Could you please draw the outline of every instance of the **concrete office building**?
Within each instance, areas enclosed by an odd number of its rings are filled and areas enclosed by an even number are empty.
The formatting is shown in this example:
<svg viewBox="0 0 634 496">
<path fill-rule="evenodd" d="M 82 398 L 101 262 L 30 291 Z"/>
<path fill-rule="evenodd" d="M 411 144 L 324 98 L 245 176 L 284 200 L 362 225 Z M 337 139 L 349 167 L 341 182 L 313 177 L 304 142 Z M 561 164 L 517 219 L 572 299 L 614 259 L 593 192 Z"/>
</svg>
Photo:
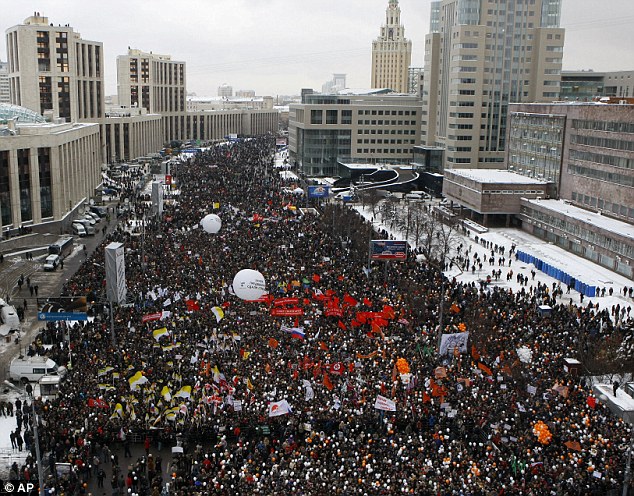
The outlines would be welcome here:
<svg viewBox="0 0 634 496">
<path fill-rule="evenodd" d="M 289 154 L 292 162 L 296 162 L 306 175 L 315 176 L 334 175 L 339 161 L 353 162 L 405 164 L 411 161 L 413 147 L 420 143 L 421 103 L 415 95 L 388 94 L 380 91 L 363 93 L 350 91 L 339 95 L 304 94 L 302 104 L 291 104 L 289 108 Z"/>
<path fill-rule="evenodd" d="M 634 223 L 634 105 L 611 105 L 592 103 L 562 103 L 558 104 L 519 104 L 510 106 L 508 166 L 517 172 L 534 177 L 542 177 L 556 184 L 558 193 L 556 197 L 582 207 L 601 212 L 624 221 Z"/>
<path fill-rule="evenodd" d="M 0 61 L 0 103 L 10 103 L 9 77 L 8 72 L 8 63 L 6 62 Z"/>
<path fill-rule="evenodd" d="M 595 72 L 591 70 L 585 71 L 562 71 L 561 87 L 559 100 L 574 101 L 589 101 L 595 98 L 608 97 L 634 98 L 634 71 Z"/>
<path fill-rule="evenodd" d="M 105 145 L 103 158 L 106 163 L 110 163 L 129 160 L 155 153 L 162 148 L 164 142 L 162 116 L 158 114 L 148 114 L 145 108 L 106 107 L 106 113 L 105 118 L 101 120 L 101 132 Z"/>
<path fill-rule="evenodd" d="M 68 123 L 56 124 L 43 122 L 43 118 L 32 111 L 6 104 L 0 104 L 0 113 L 9 124 L 0 128 L 0 217 L 2 228 L 15 228 L 43 223 L 59 221 L 66 217 L 85 201 L 94 195 L 95 189 L 101 181 L 101 150 L 99 125 L 87 123 Z M 18 123 L 13 119 L 19 115 Z"/>
<path fill-rule="evenodd" d="M 386 12 L 386 23 L 381 27 L 380 36 L 373 41 L 372 48 L 372 63 L 371 88 L 389 88 L 398 93 L 409 93 L 409 68 L 411 64 L 412 41 L 405 38 L 405 31 L 400 19 L 401 13 L 398 0 L 390 0 Z"/>
<path fill-rule="evenodd" d="M 67 122 L 94 122 L 104 116 L 103 43 L 85 40 L 69 26 L 55 26 L 37 12 L 19 25 L 9 28 L 6 32 L 11 102 L 55 119 L 62 119 Z"/>
<path fill-rule="evenodd" d="M 140 107 L 145 108 L 149 114 L 158 114 L 162 115 L 164 141 L 168 141 L 182 134 L 182 129 L 184 122 L 183 116 L 186 111 L 186 68 L 184 62 L 171 60 L 171 56 L 144 52 L 136 49 L 129 49 L 127 55 L 117 56 L 118 103 L 124 107 Z"/>
<path fill-rule="evenodd" d="M 529 2 L 494 2 L 490 0 L 442 0 L 432 2 L 430 32 L 425 39 L 425 62 L 423 92 L 423 110 L 422 141 L 425 146 L 440 147 L 445 150 L 444 168 L 499 168 L 504 160 L 508 105 L 513 102 L 555 101 L 559 98 L 560 82 L 565 30 L 559 28 L 561 4 L 559 0 L 536 0 Z"/>
<path fill-rule="evenodd" d="M 228 83 L 223 83 L 219 88 L 218 86 L 217 94 L 219 97 L 228 98 L 233 96 L 233 87 L 227 84 Z"/>
<path fill-rule="evenodd" d="M 347 88 L 346 80 L 347 74 L 333 74 L 333 78 L 322 85 L 322 94 L 333 94 L 345 89 Z"/>
</svg>

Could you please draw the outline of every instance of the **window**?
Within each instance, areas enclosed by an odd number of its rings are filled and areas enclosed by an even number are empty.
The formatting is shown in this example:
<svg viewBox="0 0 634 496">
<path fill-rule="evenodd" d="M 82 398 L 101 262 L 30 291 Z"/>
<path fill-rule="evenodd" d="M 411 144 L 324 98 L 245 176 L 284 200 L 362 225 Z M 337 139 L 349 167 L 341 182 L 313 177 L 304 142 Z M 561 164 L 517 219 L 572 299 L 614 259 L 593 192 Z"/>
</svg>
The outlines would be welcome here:
<svg viewBox="0 0 634 496">
<path fill-rule="evenodd" d="M 311 110 L 311 124 L 322 124 L 323 122 L 323 111 L 321 110 Z"/>
<path fill-rule="evenodd" d="M 338 111 L 336 110 L 326 110 L 326 124 L 337 124 L 338 122 Z"/>
</svg>

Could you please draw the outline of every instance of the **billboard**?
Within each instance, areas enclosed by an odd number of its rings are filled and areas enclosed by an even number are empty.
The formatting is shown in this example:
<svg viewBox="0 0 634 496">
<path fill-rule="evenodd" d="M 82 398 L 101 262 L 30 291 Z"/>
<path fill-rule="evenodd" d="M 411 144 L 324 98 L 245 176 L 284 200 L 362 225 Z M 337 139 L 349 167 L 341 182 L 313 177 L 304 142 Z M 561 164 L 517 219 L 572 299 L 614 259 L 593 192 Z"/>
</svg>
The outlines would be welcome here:
<svg viewBox="0 0 634 496">
<path fill-rule="evenodd" d="M 105 251 L 106 291 L 108 301 L 114 303 L 123 304 L 126 302 L 127 290 L 125 272 L 125 262 L 124 247 L 123 243 L 113 242 L 106 246 Z"/>
<path fill-rule="evenodd" d="M 407 241 L 389 240 L 370 240 L 370 260 L 390 260 L 403 261 L 407 259 Z"/>
<path fill-rule="evenodd" d="M 162 215 L 163 211 L 163 191 L 161 183 L 157 181 L 152 182 L 151 199 L 152 197 L 152 215 Z"/>
<path fill-rule="evenodd" d="M 329 196 L 330 192 L 330 186 L 318 185 L 308 186 L 308 198 L 325 198 Z"/>
</svg>

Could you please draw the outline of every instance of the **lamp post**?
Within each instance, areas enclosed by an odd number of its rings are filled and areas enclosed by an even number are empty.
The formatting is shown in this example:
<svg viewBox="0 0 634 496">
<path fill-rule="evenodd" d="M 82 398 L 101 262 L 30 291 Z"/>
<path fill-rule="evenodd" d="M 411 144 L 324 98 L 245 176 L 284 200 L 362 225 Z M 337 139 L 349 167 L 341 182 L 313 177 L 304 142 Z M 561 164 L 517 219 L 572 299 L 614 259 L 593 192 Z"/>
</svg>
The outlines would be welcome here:
<svg viewBox="0 0 634 496">
<path fill-rule="evenodd" d="M 631 479 L 631 468 L 632 452 L 634 449 L 634 423 L 632 423 L 630 438 L 630 444 L 628 448 L 628 452 L 627 456 L 626 467 L 624 478 L 623 489 L 622 496 L 628 496 L 629 491 L 629 487 Z"/>
<path fill-rule="evenodd" d="M 41 454 L 39 442 L 38 425 L 38 421 L 35 406 L 35 398 L 31 398 L 32 418 L 31 422 L 32 422 L 33 435 L 34 439 L 36 455 L 36 459 L 38 475 L 39 493 L 40 496 L 45 496 L 44 485 L 44 480 L 42 466 Z M 20 393 L 28 397 L 26 393 L 9 381 L 5 379 L 4 383 Z"/>
</svg>

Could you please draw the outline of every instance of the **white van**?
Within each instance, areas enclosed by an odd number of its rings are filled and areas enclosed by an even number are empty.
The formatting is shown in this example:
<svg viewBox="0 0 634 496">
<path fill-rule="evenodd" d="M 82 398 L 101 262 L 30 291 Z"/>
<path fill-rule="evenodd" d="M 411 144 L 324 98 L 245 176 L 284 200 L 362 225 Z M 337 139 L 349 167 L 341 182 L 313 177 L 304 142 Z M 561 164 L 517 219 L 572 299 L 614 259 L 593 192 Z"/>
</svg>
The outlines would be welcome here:
<svg viewBox="0 0 634 496">
<path fill-rule="evenodd" d="M 10 380 L 19 381 L 23 383 L 34 381 L 35 382 L 45 375 L 58 374 L 58 366 L 53 360 L 45 356 L 39 356 L 27 357 L 21 356 L 13 359 L 10 364 L 9 373 Z M 63 373 L 66 369 L 62 366 L 59 375 L 63 377 Z"/>
<path fill-rule="evenodd" d="M 410 193 L 405 195 L 405 199 L 408 200 L 412 201 L 410 200 L 418 201 L 423 200 L 423 196 L 419 194 L 414 193 Z"/>
<path fill-rule="evenodd" d="M 85 237 L 86 235 L 86 230 L 82 223 L 73 222 L 72 227 L 72 233 L 80 237 Z"/>
<path fill-rule="evenodd" d="M 59 255 L 55 255 L 54 254 L 47 256 L 44 263 L 43 268 L 46 271 L 55 271 L 58 266 L 61 260 Z"/>
<path fill-rule="evenodd" d="M 95 235 L 96 229 L 95 231 L 94 223 L 89 221 L 86 217 L 86 219 L 79 219 L 73 222 L 81 224 L 85 227 L 86 235 L 90 236 Z"/>
</svg>

